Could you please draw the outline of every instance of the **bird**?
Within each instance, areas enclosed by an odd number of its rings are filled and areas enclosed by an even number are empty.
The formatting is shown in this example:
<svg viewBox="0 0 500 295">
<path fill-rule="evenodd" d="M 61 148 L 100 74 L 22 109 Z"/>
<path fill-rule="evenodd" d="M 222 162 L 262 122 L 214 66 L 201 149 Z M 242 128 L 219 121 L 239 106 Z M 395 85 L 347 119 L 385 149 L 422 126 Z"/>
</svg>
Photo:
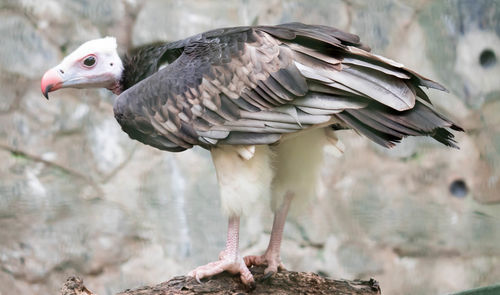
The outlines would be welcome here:
<svg viewBox="0 0 500 295">
<path fill-rule="evenodd" d="M 447 91 L 443 86 L 388 58 L 372 53 L 370 48 L 361 42 L 358 36 L 332 27 L 294 22 L 285 24 L 245 26 L 215 29 L 174 42 L 159 42 L 143 46 L 122 58 L 118 55 L 116 38 L 110 37 L 87 41 L 44 74 L 41 80 L 41 92 L 48 100 L 48 93 L 63 88 L 105 88 L 117 95 L 113 105 L 114 116 L 124 132 L 132 139 L 164 151 L 180 152 L 198 145 L 210 152 L 215 168 L 220 194 L 222 211 L 228 219 L 227 241 L 217 260 L 196 268 L 187 274 L 199 281 L 225 271 L 239 276 L 246 286 L 255 287 L 255 280 L 249 270 L 252 266 L 263 265 L 266 278 L 285 268 L 280 257 L 281 242 L 286 218 L 291 206 L 298 206 L 313 196 L 323 159 L 323 150 L 327 145 L 343 151 L 336 134 L 338 130 L 351 129 L 379 145 L 390 148 L 408 136 L 428 136 L 449 147 L 458 148 L 452 131 L 465 131 L 434 108 L 423 87 Z M 252 213 L 257 202 L 267 201 L 274 214 L 274 218 L 268 247 L 262 255 L 241 256 L 239 248 L 239 227 L 241 218 Z"/>
</svg>

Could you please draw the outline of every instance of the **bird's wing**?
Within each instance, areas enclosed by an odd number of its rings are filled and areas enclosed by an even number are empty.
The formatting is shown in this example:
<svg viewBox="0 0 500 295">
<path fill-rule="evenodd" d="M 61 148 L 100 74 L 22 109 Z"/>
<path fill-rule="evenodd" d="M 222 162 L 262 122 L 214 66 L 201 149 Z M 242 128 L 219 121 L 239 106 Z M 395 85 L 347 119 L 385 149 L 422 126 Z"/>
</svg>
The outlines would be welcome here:
<svg viewBox="0 0 500 295">
<path fill-rule="evenodd" d="M 328 124 L 336 119 L 364 133 L 356 123 L 361 119 L 343 111 L 364 109 L 374 104 L 397 111 L 409 110 L 415 106 L 417 96 L 428 99 L 418 85 L 441 89 L 440 85 L 419 75 L 388 59 L 369 53 L 367 48 L 360 43 L 357 36 L 324 26 L 314 26 L 293 23 L 275 26 L 242 27 L 216 30 L 205 33 L 185 44 L 183 53 L 165 68 L 138 83 L 119 96 L 115 105 L 115 115 L 124 130 L 133 138 L 161 149 L 177 151 L 200 145 L 207 147 L 219 144 L 270 144 L 278 141 L 282 135 L 320 124 Z M 402 137 L 409 134 L 398 132 Z"/>
</svg>

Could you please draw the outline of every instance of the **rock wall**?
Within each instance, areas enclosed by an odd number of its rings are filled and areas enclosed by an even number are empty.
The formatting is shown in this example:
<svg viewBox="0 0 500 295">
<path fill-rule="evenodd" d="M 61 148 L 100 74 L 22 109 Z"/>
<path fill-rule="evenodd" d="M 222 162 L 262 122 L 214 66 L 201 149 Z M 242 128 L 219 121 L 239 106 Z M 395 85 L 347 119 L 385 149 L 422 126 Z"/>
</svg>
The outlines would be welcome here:
<svg viewBox="0 0 500 295">
<path fill-rule="evenodd" d="M 64 1 L 0 0 L 0 213 L 0 294 L 55 294 L 68 275 L 76 274 L 85 278 L 87 286 L 99 294 L 110 294 L 143 284 L 155 284 L 214 259 L 224 245 L 226 222 L 221 214 L 214 171 L 208 152 L 197 148 L 178 154 L 164 153 L 132 141 L 122 132 L 112 116 L 113 95 L 104 90 L 65 90 L 54 93 L 48 103 L 41 95 L 38 82 L 44 72 L 84 41 L 108 35 L 117 36 L 122 50 L 157 40 L 175 40 L 216 27 L 255 24 L 272 24 L 293 21 L 331 25 L 357 34 L 378 53 L 399 61 L 425 75 L 440 81 L 449 88 L 450 93 L 428 92 L 435 105 L 467 129 L 467 134 L 458 134 L 461 150 L 450 150 L 428 139 L 408 139 L 392 150 L 384 150 L 352 132 L 342 132 L 341 138 L 347 148 L 343 158 L 327 157 L 317 197 L 305 211 L 288 220 L 283 246 L 283 260 L 289 269 L 317 272 L 335 278 L 377 278 L 385 294 L 435 294 L 495 283 L 500 276 L 500 105 L 500 36 L 500 1 L 354 0 L 337 1 L 247 0 L 164 1 L 106 0 Z M 241 246 L 244 254 L 255 254 L 265 250 L 273 217 L 264 204 L 243 221 Z"/>
</svg>

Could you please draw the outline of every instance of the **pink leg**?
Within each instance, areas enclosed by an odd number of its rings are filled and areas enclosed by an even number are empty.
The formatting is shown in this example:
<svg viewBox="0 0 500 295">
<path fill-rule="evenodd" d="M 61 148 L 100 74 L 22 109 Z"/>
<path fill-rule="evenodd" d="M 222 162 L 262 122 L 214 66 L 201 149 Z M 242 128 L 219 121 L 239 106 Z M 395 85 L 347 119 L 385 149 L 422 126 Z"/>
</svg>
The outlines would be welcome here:
<svg viewBox="0 0 500 295">
<path fill-rule="evenodd" d="M 239 229 L 240 217 L 229 217 L 227 240 L 225 249 L 219 255 L 219 260 L 214 262 L 209 263 L 203 266 L 200 266 L 188 273 L 188 275 L 196 278 L 199 283 L 201 278 L 209 277 L 226 271 L 233 274 L 239 273 L 242 281 L 246 285 L 252 288 L 254 284 L 254 279 L 239 252 Z"/>
<path fill-rule="evenodd" d="M 280 255 L 280 249 L 284 227 L 286 219 L 287 214 L 293 197 L 293 193 L 287 193 L 285 197 L 284 201 L 282 205 L 275 214 L 273 224 L 271 235 L 268 247 L 264 255 L 260 256 L 247 256 L 243 258 L 247 266 L 258 265 L 267 265 L 267 268 L 265 270 L 265 276 L 268 277 L 274 274 L 279 270 L 284 270 L 285 268 L 281 262 Z"/>
</svg>

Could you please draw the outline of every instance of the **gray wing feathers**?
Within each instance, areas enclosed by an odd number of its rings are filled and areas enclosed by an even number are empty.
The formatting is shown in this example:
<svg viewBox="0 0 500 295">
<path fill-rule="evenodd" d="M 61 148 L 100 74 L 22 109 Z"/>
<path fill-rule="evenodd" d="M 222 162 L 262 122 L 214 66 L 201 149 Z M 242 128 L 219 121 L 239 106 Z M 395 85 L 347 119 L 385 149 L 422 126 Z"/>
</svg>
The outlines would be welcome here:
<svg viewBox="0 0 500 295">
<path fill-rule="evenodd" d="M 443 91 L 448 91 L 445 87 L 436 82 L 424 77 L 417 73 L 407 68 L 402 64 L 394 61 L 385 57 L 370 53 L 359 48 L 351 46 L 349 46 L 348 51 L 352 54 L 360 58 L 365 58 L 374 62 L 381 65 L 385 65 L 386 67 L 391 66 L 395 68 L 400 69 L 409 74 L 417 80 L 419 85 Z"/>
<path fill-rule="evenodd" d="M 360 43 L 357 36 L 324 26 L 311 26 L 293 23 L 276 26 L 247 27 L 217 30 L 199 35 L 182 44 L 184 52 L 177 60 L 127 91 L 118 98 L 122 101 L 114 109 L 133 118 L 134 122 L 126 122 L 117 118 L 125 130 L 143 130 L 130 136 L 151 145 L 168 150 L 183 150 L 197 144 L 207 147 L 219 144 L 270 144 L 280 140 L 282 134 L 295 132 L 321 124 L 338 123 L 352 127 L 382 145 L 390 146 L 402 137 L 432 131 L 436 126 L 457 127 L 443 117 L 428 111 L 416 97 L 429 101 L 419 86 L 431 87 L 443 90 L 442 86 L 406 68 L 401 64 L 369 52 L 369 48 Z M 439 138 L 449 144 L 450 135 L 444 133 Z M 123 109 L 128 100 L 133 100 L 130 107 L 135 110 Z M 421 112 L 397 113 L 411 110 L 417 106 Z M 142 101 L 138 103 L 134 96 L 141 96 Z"/>
<path fill-rule="evenodd" d="M 362 60 L 351 57 L 347 57 L 342 60 L 343 65 L 344 64 L 349 65 L 356 65 L 362 67 L 373 69 L 373 70 L 382 72 L 382 73 L 394 76 L 398 78 L 405 79 L 409 79 L 412 77 L 400 70 L 394 68 L 386 67 L 372 63 L 367 62 Z"/>
<path fill-rule="evenodd" d="M 296 62 L 296 65 L 303 75 L 311 79 L 317 80 L 327 84 L 336 82 L 340 84 L 379 102 L 400 111 L 409 109 L 413 107 L 415 103 L 415 95 L 408 85 L 398 78 L 372 69 L 353 66 L 345 67 L 340 71 L 333 69 L 318 69 L 312 64 L 303 64 Z"/>
<path fill-rule="evenodd" d="M 354 97 L 340 96 L 327 95 L 319 93 L 312 93 L 304 97 L 295 99 L 291 104 L 297 106 L 314 108 L 326 110 L 336 110 L 353 109 L 362 108 L 367 106 L 366 100 Z"/>
</svg>

